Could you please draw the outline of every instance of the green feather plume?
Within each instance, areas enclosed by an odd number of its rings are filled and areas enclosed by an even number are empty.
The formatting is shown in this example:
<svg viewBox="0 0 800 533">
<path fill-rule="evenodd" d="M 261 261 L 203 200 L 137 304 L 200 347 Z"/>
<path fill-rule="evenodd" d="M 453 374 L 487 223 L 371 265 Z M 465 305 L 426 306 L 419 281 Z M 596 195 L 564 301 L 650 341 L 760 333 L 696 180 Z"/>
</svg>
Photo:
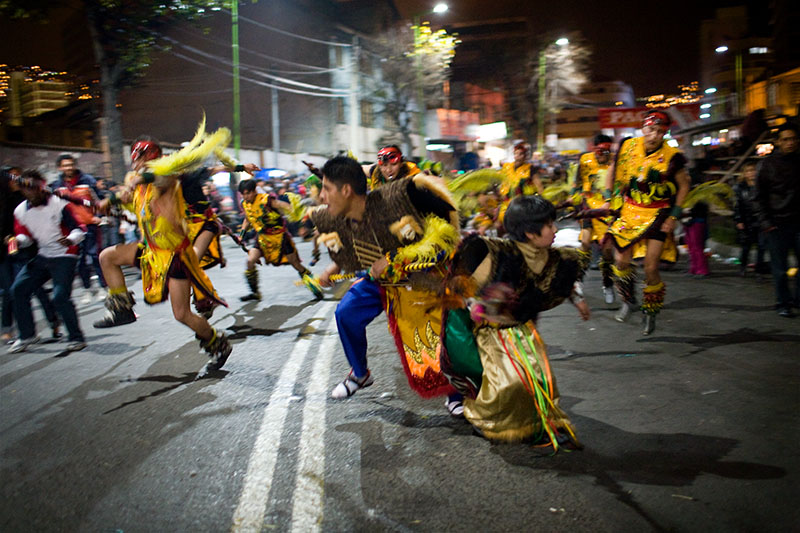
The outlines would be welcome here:
<svg viewBox="0 0 800 533">
<path fill-rule="evenodd" d="M 543 189 L 542 197 L 544 198 L 552 203 L 557 204 L 569 197 L 572 190 L 572 184 L 568 182 L 558 182 Z"/>
</svg>

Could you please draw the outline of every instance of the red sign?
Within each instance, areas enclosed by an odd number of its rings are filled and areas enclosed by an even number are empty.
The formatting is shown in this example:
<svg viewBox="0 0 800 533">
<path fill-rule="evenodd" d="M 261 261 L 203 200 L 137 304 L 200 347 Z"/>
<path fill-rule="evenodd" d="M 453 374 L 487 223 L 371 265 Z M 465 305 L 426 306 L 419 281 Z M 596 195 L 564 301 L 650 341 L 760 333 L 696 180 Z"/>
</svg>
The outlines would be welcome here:
<svg viewBox="0 0 800 533">
<path fill-rule="evenodd" d="M 601 128 L 640 128 L 644 116 L 651 108 L 643 107 L 629 108 L 616 107 L 612 108 L 600 108 L 598 111 L 598 119 Z M 673 121 L 678 127 L 682 128 L 691 123 L 695 122 L 699 117 L 699 103 L 692 103 L 690 104 L 681 104 L 667 108 L 659 108 L 659 110 L 668 113 Z"/>
<path fill-rule="evenodd" d="M 452 109 L 443 109 L 441 108 L 436 110 L 441 137 L 445 139 L 472 140 L 476 139 L 475 131 L 479 122 L 479 113 L 461 111 Z M 469 127 L 474 125 L 474 129 Z"/>
</svg>

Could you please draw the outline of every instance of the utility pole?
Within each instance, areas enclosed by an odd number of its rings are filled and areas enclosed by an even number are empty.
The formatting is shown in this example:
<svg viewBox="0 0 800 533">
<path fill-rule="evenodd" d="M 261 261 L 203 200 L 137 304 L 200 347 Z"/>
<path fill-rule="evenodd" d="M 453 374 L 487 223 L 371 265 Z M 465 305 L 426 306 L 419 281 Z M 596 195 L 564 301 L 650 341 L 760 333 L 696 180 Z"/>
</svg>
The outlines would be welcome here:
<svg viewBox="0 0 800 533">
<path fill-rule="evenodd" d="M 279 168 L 278 164 L 280 148 L 280 124 L 278 100 L 278 90 L 275 88 L 271 88 L 271 120 L 272 142 L 273 153 L 274 153 L 273 167 Z"/>
<path fill-rule="evenodd" d="M 544 152 L 544 109 L 545 105 L 546 75 L 546 47 L 540 51 L 539 58 L 539 81 L 538 86 L 539 94 L 537 127 L 538 131 L 537 138 L 537 151 L 543 154 Z"/>
<path fill-rule="evenodd" d="M 358 131 L 359 121 L 359 110 L 360 104 L 358 96 L 359 92 L 359 52 L 358 37 L 354 36 L 352 42 L 351 55 L 349 63 L 350 85 L 350 91 L 348 95 L 348 102 L 349 112 L 348 116 L 349 130 L 349 150 L 358 158 L 360 155 L 360 151 Z"/>
<path fill-rule="evenodd" d="M 238 0 L 231 1 L 232 29 L 232 50 L 233 72 L 233 135 L 235 156 L 238 160 L 240 156 L 241 138 L 240 115 L 240 85 L 239 62 L 239 46 L 238 23 Z"/>
</svg>

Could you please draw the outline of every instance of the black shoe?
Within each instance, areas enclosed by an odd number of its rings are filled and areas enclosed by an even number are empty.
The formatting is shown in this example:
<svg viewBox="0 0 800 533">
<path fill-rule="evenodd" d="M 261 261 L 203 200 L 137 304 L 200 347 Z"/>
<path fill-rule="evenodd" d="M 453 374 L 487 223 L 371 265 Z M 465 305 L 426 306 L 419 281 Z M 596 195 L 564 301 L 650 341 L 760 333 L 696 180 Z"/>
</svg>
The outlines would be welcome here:
<svg viewBox="0 0 800 533">
<path fill-rule="evenodd" d="M 135 313 L 132 309 L 121 309 L 114 311 L 109 311 L 103 319 L 93 323 L 93 327 L 98 329 L 114 327 L 132 323 L 137 320 Z"/>
<path fill-rule="evenodd" d="M 791 308 L 787 306 L 788 307 L 783 307 L 778 310 L 778 315 L 785 318 L 791 318 L 795 317 L 795 315 L 791 309 Z"/>
<path fill-rule="evenodd" d="M 260 293 L 250 293 L 250 294 L 240 297 L 240 301 L 246 302 L 247 301 L 260 301 L 261 297 Z"/>
</svg>

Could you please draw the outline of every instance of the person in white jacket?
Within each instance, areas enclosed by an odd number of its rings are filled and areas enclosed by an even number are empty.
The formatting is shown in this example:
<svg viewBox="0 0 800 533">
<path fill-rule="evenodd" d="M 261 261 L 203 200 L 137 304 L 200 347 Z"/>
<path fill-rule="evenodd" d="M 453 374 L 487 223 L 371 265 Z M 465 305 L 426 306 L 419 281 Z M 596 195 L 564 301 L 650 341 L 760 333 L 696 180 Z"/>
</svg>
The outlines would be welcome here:
<svg viewBox="0 0 800 533">
<path fill-rule="evenodd" d="M 86 344 L 71 297 L 72 284 L 78 257 L 78 245 L 84 238 L 85 232 L 66 208 L 69 202 L 52 194 L 45 186 L 45 178 L 37 170 L 26 170 L 21 177 L 22 191 L 27 200 L 16 207 L 14 211 L 16 237 L 19 247 L 38 246 L 37 253 L 20 271 L 11 288 L 14 300 L 14 311 L 20 338 L 9 348 L 9 353 L 21 352 L 40 339 L 36 335 L 31 306 L 31 295 L 49 279 L 53 281 L 53 303 L 56 310 L 61 316 L 68 332 L 67 352 L 85 349 Z"/>
</svg>

